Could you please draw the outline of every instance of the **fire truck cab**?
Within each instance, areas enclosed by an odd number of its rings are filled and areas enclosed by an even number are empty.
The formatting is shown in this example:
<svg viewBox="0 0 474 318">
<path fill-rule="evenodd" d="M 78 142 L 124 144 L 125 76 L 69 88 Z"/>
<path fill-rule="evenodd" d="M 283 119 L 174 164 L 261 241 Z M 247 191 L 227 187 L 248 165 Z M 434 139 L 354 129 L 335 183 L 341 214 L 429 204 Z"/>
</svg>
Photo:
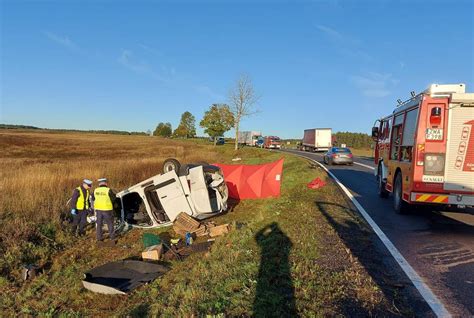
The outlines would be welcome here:
<svg viewBox="0 0 474 318">
<path fill-rule="evenodd" d="M 388 197 L 388 193 L 393 193 L 394 210 L 399 213 L 407 213 L 414 204 L 423 204 L 453 206 L 461 208 L 474 207 L 474 93 L 466 93 L 464 84 L 439 85 L 434 83 L 425 91 L 417 95 L 413 91 L 410 100 L 400 102 L 392 114 L 376 121 L 372 131 L 372 136 L 375 142 L 375 173 L 378 183 L 378 192 L 381 197 Z"/>
</svg>

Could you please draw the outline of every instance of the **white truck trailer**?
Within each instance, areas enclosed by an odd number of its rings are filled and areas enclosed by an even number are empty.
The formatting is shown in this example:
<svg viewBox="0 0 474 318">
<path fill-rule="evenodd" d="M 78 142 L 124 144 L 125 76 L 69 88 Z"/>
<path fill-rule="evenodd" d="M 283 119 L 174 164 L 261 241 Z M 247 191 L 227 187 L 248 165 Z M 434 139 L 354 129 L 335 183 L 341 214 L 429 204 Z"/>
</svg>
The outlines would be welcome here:
<svg viewBox="0 0 474 318">
<path fill-rule="evenodd" d="M 255 146 L 256 142 L 257 142 L 258 138 L 262 136 L 261 132 L 257 131 L 239 131 L 238 138 L 238 143 L 243 145 L 254 146 Z"/>
<path fill-rule="evenodd" d="M 325 151 L 329 150 L 332 146 L 332 128 L 316 128 L 312 129 L 305 129 L 302 144 L 301 150 L 314 152 L 319 151 Z"/>
</svg>

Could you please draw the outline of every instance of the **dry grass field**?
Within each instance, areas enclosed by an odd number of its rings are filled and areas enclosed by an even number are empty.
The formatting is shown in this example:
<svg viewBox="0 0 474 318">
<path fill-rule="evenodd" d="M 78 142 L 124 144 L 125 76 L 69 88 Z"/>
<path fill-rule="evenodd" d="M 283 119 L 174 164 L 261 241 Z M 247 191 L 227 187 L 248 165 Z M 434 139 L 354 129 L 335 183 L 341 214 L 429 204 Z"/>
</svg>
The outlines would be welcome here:
<svg viewBox="0 0 474 318">
<path fill-rule="evenodd" d="M 205 158 L 220 158 L 211 145 L 204 144 L 191 147 L 183 146 L 182 142 L 145 136 L 129 136 L 76 133 L 49 133 L 5 130 L 0 132 L 0 200 L 0 251 L 4 256 L 0 262 L 0 274 L 8 275 L 22 263 L 27 263 L 46 255 L 34 255 L 48 251 L 33 248 L 31 243 L 46 240 L 49 234 L 57 229 L 68 213 L 66 202 L 70 197 L 73 189 L 79 185 L 84 178 L 95 180 L 103 176 L 109 178 L 113 188 L 121 189 L 161 172 L 161 165 L 165 158 L 174 157 L 185 162 L 201 161 Z"/>
<path fill-rule="evenodd" d="M 374 157 L 374 151 L 373 149 L 363 148 L 351 148 L 351 152 L 356 156 L 368 158 L 369 159 L 373 159 Z"/>
<path fill-rule="evenodd" d="M 128 316 L 137 317 L 148 315 L 189 317 L 210 315 L 225 316 L 263 316 L 270 313 L 276 316 L 403 316 L 412 314 L 406 292 L 390 284 L 392 270 L 374 250 L 371 231 L 335 185 L 322 170 L 303 159 L 285 154 L 258 149 L 244 148 L 236 154 L 230 145 L 215 147 L 204 141 L 175 141 L 156 137 L 20 131 L 2 130 L 0 134 L 0 247 L 0 311 L 6 315 Z M 207 255 L 195 254 L 181 262 L 173 261 L 167 265 L 172 268 L 166 275 L 126 296 L 99 296 L 84 289 L 81 283 L 82 274 L 89 269 L 107 262 L 140 255 L 142 230 L 136 229 L 120 234 L 116 247 L 98 248 L 94 243 L 94 228 L 90 226 L 85 237 L 75 238 L 65 230 L 69 211 L 65 205 L 73 189 L 86 177 L 94 180 L 104 176 L 109 178 L 112 188 L 119 190 L 160 172 L 163 160 L 172 156 L 183 162 L 201 161 L 230 163 L 235 154 L 243 159 L 242 163 L 263 163 L 285 157 L 281 197 L 274 199 L 241 201 L 232 211 L 214 219 L 218 224 L 231 223 L 231 231 L 228 235 L 218 238 Z M 42 268 L 38 277 L 25 282 L 19 279 L 21 264 L 35 263 Z M 318 176 L 329 184 L 318 190 L 307 189 L 306 183 Z M 175 235 L 168 229 L 160 229 L 152 233 Z"/>
</svg>

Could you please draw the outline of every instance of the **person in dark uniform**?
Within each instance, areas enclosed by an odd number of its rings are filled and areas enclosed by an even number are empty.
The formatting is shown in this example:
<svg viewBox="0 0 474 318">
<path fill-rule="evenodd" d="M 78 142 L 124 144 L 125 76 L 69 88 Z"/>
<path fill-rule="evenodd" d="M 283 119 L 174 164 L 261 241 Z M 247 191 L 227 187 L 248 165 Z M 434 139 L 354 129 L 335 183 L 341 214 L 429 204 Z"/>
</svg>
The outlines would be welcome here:
<svg viewBox="0 0 474 318">
<path fill-rule="evenodd" d="M 74 189 L 74 191 L 71 200 L 71 213 L 73 217 L 72 227 L 72 231 L 75 235 L 77 230 L 77 235 L 85 235 L 84 229 L 87 223 L 87 216 L 89 212 L 90 208 L 90 189 L 92 185 L 92 181 L 88 179 L 84 179 L 82 185 Z"/>
<path fill-rule="evenodd" d="M 96 238 L 98 242 L 102 241 L 103 239 L 102 227 L 103 223 L 107 224 L 108 231 L 110 240 L 114 242 L 115 240 L 114 223 L 114 203 L 116 198 L 115 194 L 108 186 L 106 178 L 98 179 L 99 187 L 95 189 L 92 198 L 93 205 L 96 215 Z"/>
</svg>

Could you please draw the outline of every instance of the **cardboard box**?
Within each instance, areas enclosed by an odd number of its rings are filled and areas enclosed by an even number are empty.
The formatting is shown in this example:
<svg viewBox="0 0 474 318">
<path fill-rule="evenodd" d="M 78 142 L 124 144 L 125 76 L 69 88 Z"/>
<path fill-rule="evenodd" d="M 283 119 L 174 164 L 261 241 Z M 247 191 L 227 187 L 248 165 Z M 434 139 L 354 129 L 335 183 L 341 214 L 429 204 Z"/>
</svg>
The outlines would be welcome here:
<svg viewBox="0 0 474 318">
<path fill-rule="evenodd" d="M 151 246 L 145 249 L 142 253 L 142 259 L 145 260 L 149 260 L 156 261 L 160 260 L 161 256 L 163 252 L 163 244 L 159 244 L 157 245 Z"/>
<path fill-rule="evenodd" d="M 201 225 L 198 229 L 193 231 L 193 232 L 190 233 L 194 235 L 197 237 L 199 237 L 204 236 L 208 234 L 208 230 L 206 226 L 205 225 Z"/>
<path fill-rule="evenodd" d="M 229 226 L 228 224 L 225 224 L 221 225 L 209 228 L 209 236 L 211 237 L 215 237 L 220 236 L 229 232 Z"/>
<path fill-rule="evenodd" d="M 192 232 L 197 230 L 200 226 L 200 222 L 196 220 L 187 214 L 183 212 L 177 216 L 177 217 L 173 223 L 173 228 L 176 234 L 180 235 L 184 237 L 187 232 Z"/>
</svg>

